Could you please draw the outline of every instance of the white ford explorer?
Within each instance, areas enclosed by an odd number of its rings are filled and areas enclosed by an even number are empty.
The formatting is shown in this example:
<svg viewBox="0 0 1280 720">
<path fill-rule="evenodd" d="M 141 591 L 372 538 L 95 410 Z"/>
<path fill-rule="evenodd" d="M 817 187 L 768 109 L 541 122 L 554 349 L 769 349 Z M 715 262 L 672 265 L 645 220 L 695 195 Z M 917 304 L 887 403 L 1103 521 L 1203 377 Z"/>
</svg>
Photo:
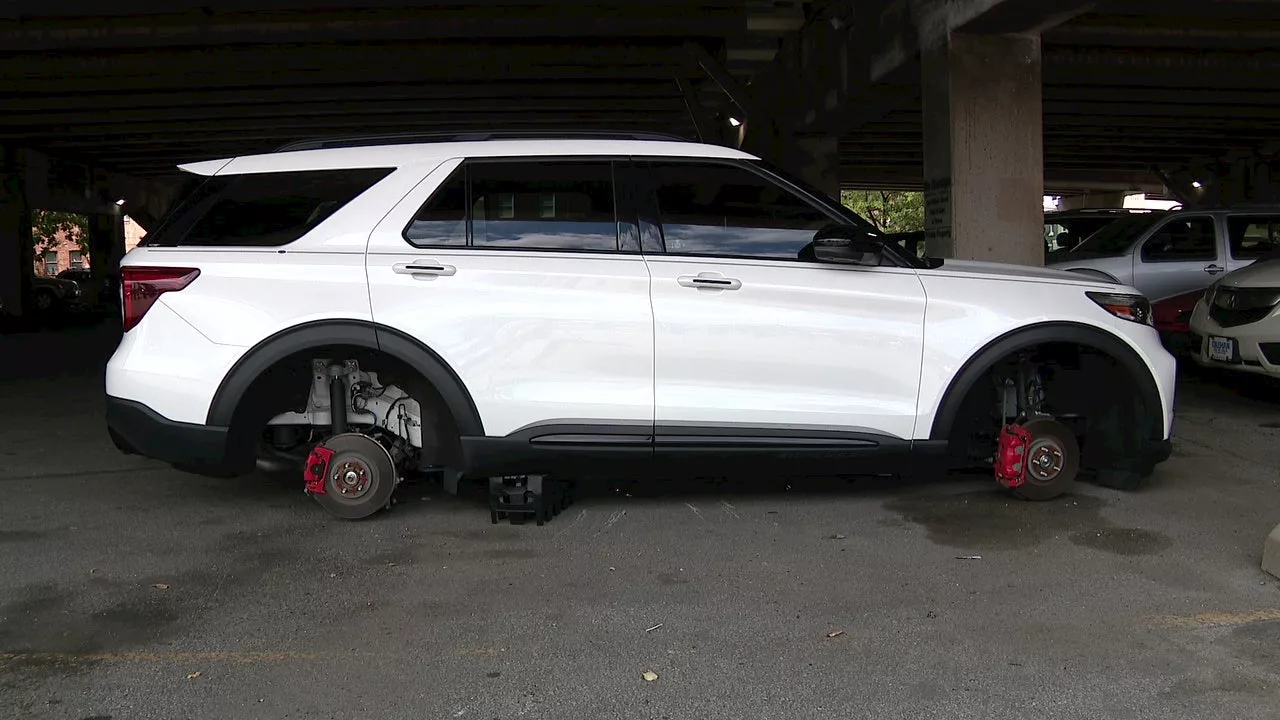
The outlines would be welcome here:
<svg viewBox="0 0 1280 720">
<path fill-rule="evenodd" d="M 1170 455 L 1175 362 L 1158 341 L 1147 300 L 1134 290 L 1085 276 L 1036 268 L 910 258 L 838 203 L 735 149 L 634 136 L 430 140 L 349 139 L 183 166 L 196 187 L 122 263 L 124 336 L 106 371 L 107 422 L 117 446 L 199 474 L 246 474 L 265 462 L 292 463 L 315 499 L 340 518 L 365 517 L 388 505 L 396 485 L 410 473 L 440 472 L 451 490 L 461 478 L 488 480 L 494 517 L 547 518 L 566 503 L 568 480 L 590 476 L 818 475 L 919 472 L 985 463 L 1003 484 L 1027 499 L 1055 498 L 1083 471 L 1118 486 L 1131 486 Z"/>
</svg>

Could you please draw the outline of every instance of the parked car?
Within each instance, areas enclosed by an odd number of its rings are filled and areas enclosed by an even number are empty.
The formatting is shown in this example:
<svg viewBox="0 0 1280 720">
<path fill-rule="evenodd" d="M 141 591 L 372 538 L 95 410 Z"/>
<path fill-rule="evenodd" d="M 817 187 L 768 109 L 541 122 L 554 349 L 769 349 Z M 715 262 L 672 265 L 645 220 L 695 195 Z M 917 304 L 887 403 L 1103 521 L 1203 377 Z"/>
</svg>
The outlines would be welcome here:
<svg viewBox="0 0 1280 720">
<path fill-rule="evenodd" d="M 1251 373 L 1280 376 L 1280 290 L 1280 259 L 1269 258 L 1228 274 L 1212 285 L 1195 307 L 1190 324 L 1196 359 L 1203 365 Z"/>
<path fill-rule="evenodd" d="M 1065 256 L 1055 257 L 1048 267 L 1075 272 L 1137 288 L 1154 302 L 1206 288 L 1221 275 L 1246 266 L 1280 247 L 1280 207 L 1201 210 L 1187 209 L 1169 212 L 1154 212 L 1118 219 L 1092 235 Z"/>
<path fill-rule="evenodd" d="M 1161 300 L 1152 304 L 1154 324 L 1166 348 L 1178 356 L 1194 349 L 1191 335 L 1190 322 L 1195 306 L 1205 296 L 1205 291 L 1197 290 Z"/>
<path fill-rule="evenodd" d="M 556 137 L 377 144 L 362 140 L 184 166 L 185 172 L 210 177 L 122 261 L 124 337 L 106 368 L 107 424 L 118 447 L 212 476 L 249 473 L 261 455 L 292 457 L 308 493 L 339 518 L 366 517 L 387 505 L 399 481 L 411 472 L 440 472 L 449 491 L 464 477 L 488 482 L 493 518 L 531 514 L 541 520 L 566 502 L 564 479 L 600 475 L 861 474 L 992 464 L 1001 483 L 1030 500 L 1059 496 L 1083 467 L 1136 481 L 1170 455 L 1175 361 L 1159 344 L 1147 301 L 1135 290 L 1076 273 L 964 261 L 924 262 L 904 252 L 839 203 L 734 148 L 653 139 Z"/>
<path fill-rule="evenodd" d="M 31 284 L 30 307 L 37 313 L 50 313 L 70 309 L 80 302 L 82 295 L 82 290 L 76 281 L 66 279 L 36 275 L 32 277 Z"/>
<path fill-rule="evenodd" d="M 76 282 L 81 288 L 82 301 L 108 307 L 119 306 L 119 286 L 118 279 L 110 274 L 96 277 L 90 269 L 66 269 L 57 274 L 58 278 Z"/>
</svg>

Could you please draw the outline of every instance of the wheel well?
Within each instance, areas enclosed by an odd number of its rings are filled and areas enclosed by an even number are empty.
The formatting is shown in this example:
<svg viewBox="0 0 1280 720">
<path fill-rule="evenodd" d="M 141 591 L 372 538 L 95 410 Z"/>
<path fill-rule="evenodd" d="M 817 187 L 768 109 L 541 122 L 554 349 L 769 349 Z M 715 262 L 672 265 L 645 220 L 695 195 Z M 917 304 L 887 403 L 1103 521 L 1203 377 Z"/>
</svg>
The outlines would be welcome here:
<svg viewBox="0 0 1280 720">
<path fill-rule="evenodd" d="M 1043 412 L 1064 422 L 1080 439 L 1083 466 L 1091 469 L 1124 468 L 1141 459 L 1144 446 L 1162 424 L 1158 392 L 1152 400 L 1150 374 L 1136 375 L 1125 360 L 1091 344 L 1069 341 L 1037 342 L 987 359 L 957 404 L 944 436 L 953 455 L 974 459 L 988 456 L 1003 420 L 1001 382 L 1025 362 L 1036 368 L 1043 380 Z"/>
<path fill-rule="evenodd" d="M 421 408 L 424 426 L 423 443 L 427 447 L 429 437 L 434 451 L 439 453 L 439 464 L 455 467 L 461 462 L 459 423 L 439 390 L 421 372 L 402 360 L 386 352 L 356 345 L 337 344 L 312 347 L 295 351 L 271 363 L 250 382 L 232 411 L 229 423 L 230 455 L 240 464 L 251 462 L 256 455 L 257 444 L 268 421 L 279 413 L 305 407 L 312 384 L 312 363 L 314 359 L 356 360 L 363 371 L 377 373 L 379 382 L 385 385 L 397 385 L 418 402 Z"/>
<path fill-rule="evenodd" d="M 1046 411 L 1052 415 L 1073 416 L 1084 449 L 1084 464 L 1092 468 L 1114 468 L 1140 456 L 1144 444 L 1164 438 L 1164 418 L 1159 390 L 1148 366 L 1125 342 L 1098 329 L 1067 323 L 1055 323 L 1029 328 L 996 339 L 966 363 L 949 386 L 933 422 L 931 439 L 947 442 L 953 455 L 973 454 L 975 442 L 984 443 L 983 435 L 998 430 L 996 377 L 1023 358 L 1046 368 Z"/>
</svg>

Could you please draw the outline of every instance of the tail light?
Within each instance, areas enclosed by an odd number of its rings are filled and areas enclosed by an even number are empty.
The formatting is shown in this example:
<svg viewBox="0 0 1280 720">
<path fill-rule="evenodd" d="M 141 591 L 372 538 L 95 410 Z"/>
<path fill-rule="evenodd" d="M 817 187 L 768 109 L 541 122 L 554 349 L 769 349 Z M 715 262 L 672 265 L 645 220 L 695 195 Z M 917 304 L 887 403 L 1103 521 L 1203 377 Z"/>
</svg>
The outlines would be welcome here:
<svg viewBox="0 0 1280 720">
<path fill-rule="evenodd" d="M 200 270 L 192 268 L 152 267 L 126 266 L 121 268 L 123 319 L 123 328 L 126 333 L 136 326 L 160 296 L 166 292 L 174 292 L 182 290 L 198 277 Z"/>
</svg>

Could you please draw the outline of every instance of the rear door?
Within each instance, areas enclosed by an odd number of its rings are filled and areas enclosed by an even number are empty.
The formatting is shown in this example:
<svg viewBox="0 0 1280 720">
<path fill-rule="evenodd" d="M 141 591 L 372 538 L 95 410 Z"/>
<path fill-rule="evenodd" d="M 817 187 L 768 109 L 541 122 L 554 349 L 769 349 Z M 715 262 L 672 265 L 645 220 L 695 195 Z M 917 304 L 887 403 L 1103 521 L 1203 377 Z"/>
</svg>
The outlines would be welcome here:
<svg viewBox="0 0 1280 720">
<path fill-rule="evenodd" d="M 537 427 L 573 427 L 589 433 L 603 426 L 629 427 L 647 443 L 653 420 L 653 345 L 648 272 L 640 254 L 635 224 L 628 221 L 616 197 L 611 159 L 517 158 L 448 161 L 434 171 L 375 228 L 368 245 L 367 268 L 374 321 L 411 335 L 437 353 L 459 376 L 475 402 L 488 436 L 503 436 Z"/>
</svg>

